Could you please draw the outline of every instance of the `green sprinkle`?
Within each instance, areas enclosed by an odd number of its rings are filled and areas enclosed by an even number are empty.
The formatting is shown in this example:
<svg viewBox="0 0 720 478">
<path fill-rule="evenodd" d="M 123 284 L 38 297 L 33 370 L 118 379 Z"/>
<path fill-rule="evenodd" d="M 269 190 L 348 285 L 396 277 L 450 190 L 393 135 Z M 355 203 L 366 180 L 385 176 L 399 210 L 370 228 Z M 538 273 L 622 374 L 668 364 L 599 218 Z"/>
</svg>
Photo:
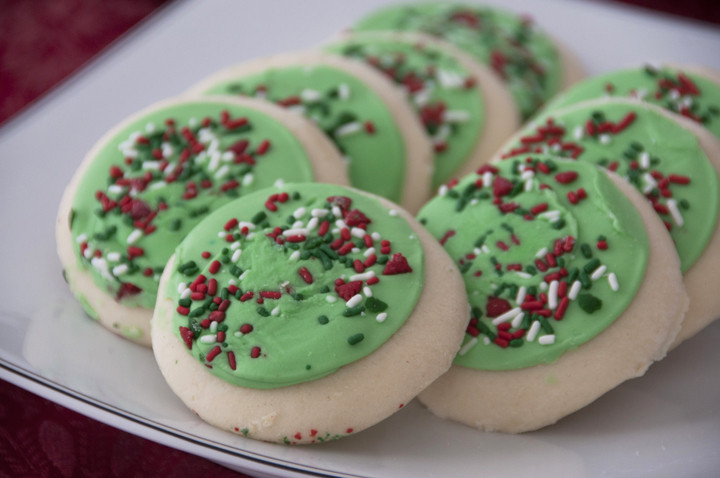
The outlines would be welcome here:
<svg viewBox="0 0 720 478">
<path fill-rule="evenodd" d="M 347 342 L 351 345 L 355 345 L 363 340 L 364 340 L 364 334 L 360 333 L 348 337 Z"/>
<path fill-rule="evenodd" d="M 329 293 L 330 291 L 330 287 L 328 285 L 324 285 L 320 290 L 321 293 Z"/>
<path fill-rule="evenodd" d="M 180 299 L 178 303 L 179 305 L 184 307 L 188 307 L 192 304 L 192 300 L 190 298 L 186 298 L 184 299 Z"/>
<path fill-rule="evenodd" d="M 521 339 L 514 339 L 509 342 L 509 346 L 514 347 L 516 348 L 521 346 L 524 344 L 524 340 L 520 338 Z"/>
<path fill-rule="evenodd" d="M 343 312 L 343 316 L 348 317 L 356 316 L 360 314 L 365 310 L 365 306 L 363 304 L 354 307 L 346 308 Z"/>
<path fill-rule="evenodd" d="M 602 307 L 602 301 L 596 297 L 590 294 L 580 294 L 577 299 L 579 305 L 586 313 L 591 314 L 598 310 Z"/>
<path fill-rule="evenodd" d="M 541 324 L 541 328 L 548 334 L 552 334 L 554 333 L 554 329 L 552 327 L 549 323 L 543 316 L 535 315 L 535 316 L 540 323 Z"/>
<path fill-rule="evenodd" d="M 252 223 L 257 225 L 265 220 L 267 216 L 265 212 L 261 211 L 256 214 L 255 214 L 251 220 Z"/>
<path fill-rule="evenodd" d="M 593 255 L 591 247 L 587 243 L 583 243 L 580 248 L 581 248 L 582 255 L 587 259 L 591 259 Z"/>
<path fill-rule="evenodd" d="M 256 310 L 258 314 L 264 317 L 268 317 L 270 314 L 268 310 L 264 307 L 258 307 Z"/>
<path fill-rule="evenodd" d="M 588 272 L 587 274 L 584 270 L 582 271 L 581 271 L 578 278 L 582 285 L 583 289 L 587 289 L 591 288 L 592 284 L 592 282 L 590 278 Z"/>
<path fill-rule="evenodd" d="M 481 309 L 478 307 L 472 307 L 471 312 L 471 317 L 480 319 L 481 318 L 483 317 L 483 313 Z"/>
<path fill-rule="evenodd" d="M 464 274 L 465 273 L 472 267 L 472 263 L 471 262 L 467 262 L 463 264 L 462 264 L 459 269 L 460 269 L 460 272 Z"/>
<path fill-rule="evenodd" d="M 591 273 L 599 267 L 601 263 L 599 259 L 595 258 L 590 261 L 583 266 L 583 271 L 589 274 Z"/>
<path fill-rule="evenodd" d="M 565 219 L 561 218 L 559 219 L 553 223 L 552 227 L 557 230 L 562 229 L 566 224 L 566 223 Z"/>
<path fill-rule="evenodd" d="M 325 315 L 320 315 L 317 320 L 322 325 L 329 323 L 329 318 Z"/>
<path fill-rule="evenodd" d="M 368 297 L 365 302 L 366 307 L 369 312 L 376 313 L 382 312 L 388 308 L 388 304 L 376 298 L 372 297 Z"/>
</svg>

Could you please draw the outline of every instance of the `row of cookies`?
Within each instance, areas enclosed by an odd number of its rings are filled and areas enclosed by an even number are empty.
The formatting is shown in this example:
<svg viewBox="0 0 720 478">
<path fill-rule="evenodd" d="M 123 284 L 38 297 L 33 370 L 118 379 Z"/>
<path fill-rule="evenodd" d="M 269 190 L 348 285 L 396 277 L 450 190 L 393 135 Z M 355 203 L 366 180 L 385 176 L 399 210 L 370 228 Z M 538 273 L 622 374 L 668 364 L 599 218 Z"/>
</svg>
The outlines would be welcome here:
<svg viewBox="0 0 720 478">
<path fill-rule="evenodd" d="M 463 345 L 450 371 L 419 396 L 434 413 L 485 430 L 523 432 L 546 426 L 584 406 L 627 379 L 643 375 L 650 365 L 720 316 L 720 299 L 713 289 L 720 279 L 720 225 L 718 220 L 720 173 L 720 85 L 715 74 L 701 69 L 645 66 L 608 73 L 582 81 L 553 101 L 498 151 L 491 164 L 445 188 L 421 210 L 419 218 L 461 267 L 472 309 Z M 599 171 L 606 171 L 618 190 L 603 184 Z M 604 220 L 594 215 L 593 209 L 603 211 Z M 618 204 L 627 197 L 635 206 Z M 635 207 L 641 216 L 629 219 Z"/>
</svg>

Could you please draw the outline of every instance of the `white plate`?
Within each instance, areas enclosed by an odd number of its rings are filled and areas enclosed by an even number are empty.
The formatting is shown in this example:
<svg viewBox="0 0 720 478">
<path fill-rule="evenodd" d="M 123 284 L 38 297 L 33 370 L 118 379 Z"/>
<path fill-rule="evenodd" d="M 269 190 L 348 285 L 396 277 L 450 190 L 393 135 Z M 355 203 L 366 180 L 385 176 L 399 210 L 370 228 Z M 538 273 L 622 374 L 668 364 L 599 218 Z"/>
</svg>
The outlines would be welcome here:
<svg viewBox="0 0 720 478">
<path fill-rule="evenodd" d="M 83 156 L 97 138 L 119 120 L 150 103 L 177 94 L 210 72 L 241 60 L 317 45 L 383 1 L 340 2 L 328 0 L 263 2 L 257 1 L 210 0 L 175 3 L 115 46 L 97 62 L 0 131 L 0 198 L 2 223 L 0 257 L 0 377 L 115 427 L 259 476 L 465 476 L 476 473 L 485 476 L 713 476 L 720 467 L 720 379 L 715 367 L 720 361 L 720 323 L 713 325 L 669 355 L 643 378 L 627 382 L 583 410 L 543 431 L 517 436 L 482 433 L 434 417 L 415 403 L 372 429 L 337 442 L 312 447 L 285 447 L 251 441 L 210 427 L 191 414 L 166 386 L 149 351 L 121 340 L 87 319 L 64 285 L 54 247 L 53 223 L 62 189 Z M 531 13 L 541 25 L 575 49 L 593 73 L 651 60 L 696 63 L 720 69 L 720 31 L 635 10 L 582 2 L 530 0 L 506 0 L 507 7 Z"/>
</svg>

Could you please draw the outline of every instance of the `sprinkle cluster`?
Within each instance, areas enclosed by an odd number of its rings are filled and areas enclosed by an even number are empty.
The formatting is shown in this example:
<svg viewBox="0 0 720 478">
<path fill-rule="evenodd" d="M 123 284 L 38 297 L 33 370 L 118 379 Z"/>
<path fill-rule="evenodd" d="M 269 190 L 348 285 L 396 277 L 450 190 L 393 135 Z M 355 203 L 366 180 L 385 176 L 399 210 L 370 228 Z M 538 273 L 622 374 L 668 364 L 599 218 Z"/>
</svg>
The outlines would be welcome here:
<svg viewBox="0 0 720 478">
<path fill-rule="evenodd" d="M 107 172 L 106 187 L 95 192 L 97 224 L 103 229 L 94 231 L 74 231 L 75 209 L 70 212 L 70 226 L 75 235 L 79 255 L 85 263 L 94 268 L 109 282 L 117 284 L 116 299 L 141 293 L 142 289 L 135 283 L 139 275 L 158 281 L 168 255 L 161 257 L 151 257 L 142 246 L 144 238 L 152 235 L 161 227 L 171 232 L 180 230 L 184 221 L 196 222 L 210 210 L 206 203 L 198 198 L 223 198 L 229 200 L 238 196 L 240 187 L 253 183 L 253 167 L 271 147 L 270 139 L 263 139 L 255 144 L 246 136 L 254 127 L 246 117 L 233 118 L 228 111 L 223 110 L 218 118 L 206 117 L 181 127 L 173 118 L 167 118 L 162 126 L 149 122 L 144 130 L 133 133 L 118 146 L 120 161 L 110 166 Z"/>
</svg>

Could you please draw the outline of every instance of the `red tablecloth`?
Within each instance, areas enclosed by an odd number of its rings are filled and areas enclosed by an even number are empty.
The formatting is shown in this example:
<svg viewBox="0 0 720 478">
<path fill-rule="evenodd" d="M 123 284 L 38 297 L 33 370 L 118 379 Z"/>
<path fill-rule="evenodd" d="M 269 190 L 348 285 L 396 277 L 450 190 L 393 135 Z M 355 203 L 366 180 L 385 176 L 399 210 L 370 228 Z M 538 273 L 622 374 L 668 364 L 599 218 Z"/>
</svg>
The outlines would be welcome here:
<svg viewBox="0 0 720 478">
<path fill-rule="evenodd" d="M 161 476 L 165 477 L 212 476 L 216 478 L 246 476 L 232 472 L 206 460 L 128 434 L 83 416 L 0 380 L 0 477 L 144 477 Z M 80 67 L 116 38 L 169 0 L 0 0 L 0 125 Z M 645 6 L 710 22 L 720 23 L 720 7 L 717 0 L 615 0 L 622 3 Z"/>
</svg>

